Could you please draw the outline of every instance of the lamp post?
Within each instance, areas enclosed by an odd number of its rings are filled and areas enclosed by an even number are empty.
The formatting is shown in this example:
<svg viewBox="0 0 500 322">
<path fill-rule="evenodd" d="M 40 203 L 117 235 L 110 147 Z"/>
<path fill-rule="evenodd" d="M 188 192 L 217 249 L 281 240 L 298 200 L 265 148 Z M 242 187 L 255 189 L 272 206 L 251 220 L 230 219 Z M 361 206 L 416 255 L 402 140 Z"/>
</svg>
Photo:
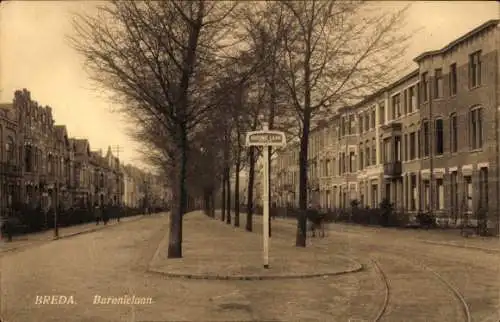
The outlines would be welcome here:
<svg viewBox="0 0 500 322">
<path fill-rule="evenodd" d="M 59 200 L 58 196 L 59 190 L 59 183 L 57 179 L 55 184 L 54 191 L 55 196 L 54 215 L 54 239 L 58 239 L 59 238 L 58 223 L 58 206 Z"/>
</svg>

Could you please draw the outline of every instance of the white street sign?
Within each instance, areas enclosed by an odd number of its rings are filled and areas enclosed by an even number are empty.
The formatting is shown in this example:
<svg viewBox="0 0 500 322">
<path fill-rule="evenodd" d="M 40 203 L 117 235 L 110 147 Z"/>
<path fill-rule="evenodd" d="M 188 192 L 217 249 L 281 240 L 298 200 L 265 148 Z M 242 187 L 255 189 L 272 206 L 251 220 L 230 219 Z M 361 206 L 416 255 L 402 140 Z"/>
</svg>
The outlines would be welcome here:
<svg viewBox="0 0 500 322">
<path fill-rule="evenodd" d="M 286 144 L 286 138 L 284 133 L 279 131 L 272 131 L 263 129 L 265 130 L 260 131 L 256 131 L 248 132 L 246 136 L 246 146 L 282 146 Z"/>
<path fill-rule="evenodd" d="M 263 177 L 263 196 L 262 194 L 263 202 L 263 254 L 264 268 L 269 268 L 269 190 L 269 152 L 267 148 L 263 148 L 263 155 L 264 166 Z M 275 131 L 270 131 L 267 124 L 263 124 L 263 131 L 256 131 L 248 132 L 246 136 L 246 146 L 261 146 L 265 147 L 274 146 L 282 146 L 286 144 L 285 134 L 283 132 Z"/>
</svg>

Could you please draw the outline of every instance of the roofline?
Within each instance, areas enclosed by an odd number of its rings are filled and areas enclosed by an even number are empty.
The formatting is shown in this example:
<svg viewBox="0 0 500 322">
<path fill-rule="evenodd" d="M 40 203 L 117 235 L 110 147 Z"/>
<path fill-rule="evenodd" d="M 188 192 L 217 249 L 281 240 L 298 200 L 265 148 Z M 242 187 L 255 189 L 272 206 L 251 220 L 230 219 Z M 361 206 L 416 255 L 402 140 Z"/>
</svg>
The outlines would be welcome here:
<svg viewBox="0 0 500 322">
<path fill-rule="evenodd" d="M 344 109 L 353 109 L 358 108 L 363 105 L 372 100 L 378 96 L 382 95 L 385 92 L 397 86 L 411 78 L 419 75 L 419 70 L 418 68 L 400 78 L 395 81 L 387 86 L 384 87 L 372 94 L 371 94 L 359 102 L 351 106 L 344 107 Z"/>
<path fill-rule="evenodd" d="M 451 42 L 442 48 L 438 50 L 428 51 L 421 54 L 414 58 L 413 61 L 417 63 L 427 57 L 445 53 L 466 40 L 471 37 L 489 28 L 497 25 L 500 23 L 500 19 L 492 19 L 484 23 Z"/>
</svg>

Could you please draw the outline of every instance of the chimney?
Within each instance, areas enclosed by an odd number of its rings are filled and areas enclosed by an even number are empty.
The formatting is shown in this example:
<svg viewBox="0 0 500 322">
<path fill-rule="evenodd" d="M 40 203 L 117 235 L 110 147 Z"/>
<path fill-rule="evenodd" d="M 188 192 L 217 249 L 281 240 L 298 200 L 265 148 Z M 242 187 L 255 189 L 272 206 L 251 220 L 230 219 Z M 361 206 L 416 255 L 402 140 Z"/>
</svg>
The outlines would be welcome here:
<svg viewBox="0 0 500 322">
<path fill-rule="evenodd" d="M 28 101 L 31 100 L 31 96 L 30 91 L 29 91 L 25 88 L 23 88 L 23 93 L 25 96 L 25 97 Z"/>
</svg>

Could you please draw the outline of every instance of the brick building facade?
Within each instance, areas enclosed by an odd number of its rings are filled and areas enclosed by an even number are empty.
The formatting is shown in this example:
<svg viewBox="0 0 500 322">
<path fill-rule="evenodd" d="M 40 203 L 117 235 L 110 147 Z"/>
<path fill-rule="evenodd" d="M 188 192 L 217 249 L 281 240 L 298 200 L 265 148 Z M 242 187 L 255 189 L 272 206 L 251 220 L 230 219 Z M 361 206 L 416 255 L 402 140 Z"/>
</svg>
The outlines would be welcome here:
<svg viewBox="0 0 500 322">
<path fill-rule="evenodd" d="M 47 106 L 42 106 L 32 99 L 30 93 L 27 89 L 15 91 L 13 102 L 8 104 L 0 104 L 0 208 L 5 216 L 17 203 L 45 209 L 58 205 L 64 208 L 80 206 L 92 206 L 96 204 L 123 204 L 123 196 L 125 191 L 123 166 L 109 147 L 106 155 L 99 151 L 91 151 L 90 144 L 86 139 L 69 138 L 65 125 L 56 125 L 52 115 L 52 109 Z"/>
<path fill-rule="evenodd" d="M 452 224 L 460 224 L 466 214 L 471 215 L 480 208 L 487 209 L 490 227 L 498 227 L 500 213 L 499 160 L 500 66 L 498 61 L 500 32 L 499 19 L 487 22 L 439 50 L 424 53 L 413 59 L 418 65 L 417 69 L 354 106 L 345 107 L 336 111 L 325 124 L 317 127 L 310 136 L 308 180 L 309 200 L 324 208 L 347 207 L 352 199 L 356 199 L 366 206 L 375 207 L 386 197 L 398 208 L 411 213 L 430 210 L 436 213 L 442 221 Z M 298 145 L 291 144 L 279 153 L 277 190 L 281 191 L 280 204 L 298 204 Z M 294 191 L 292 199 L 289 192 L 285 198 L 283 191 Z"/>
</svg>

